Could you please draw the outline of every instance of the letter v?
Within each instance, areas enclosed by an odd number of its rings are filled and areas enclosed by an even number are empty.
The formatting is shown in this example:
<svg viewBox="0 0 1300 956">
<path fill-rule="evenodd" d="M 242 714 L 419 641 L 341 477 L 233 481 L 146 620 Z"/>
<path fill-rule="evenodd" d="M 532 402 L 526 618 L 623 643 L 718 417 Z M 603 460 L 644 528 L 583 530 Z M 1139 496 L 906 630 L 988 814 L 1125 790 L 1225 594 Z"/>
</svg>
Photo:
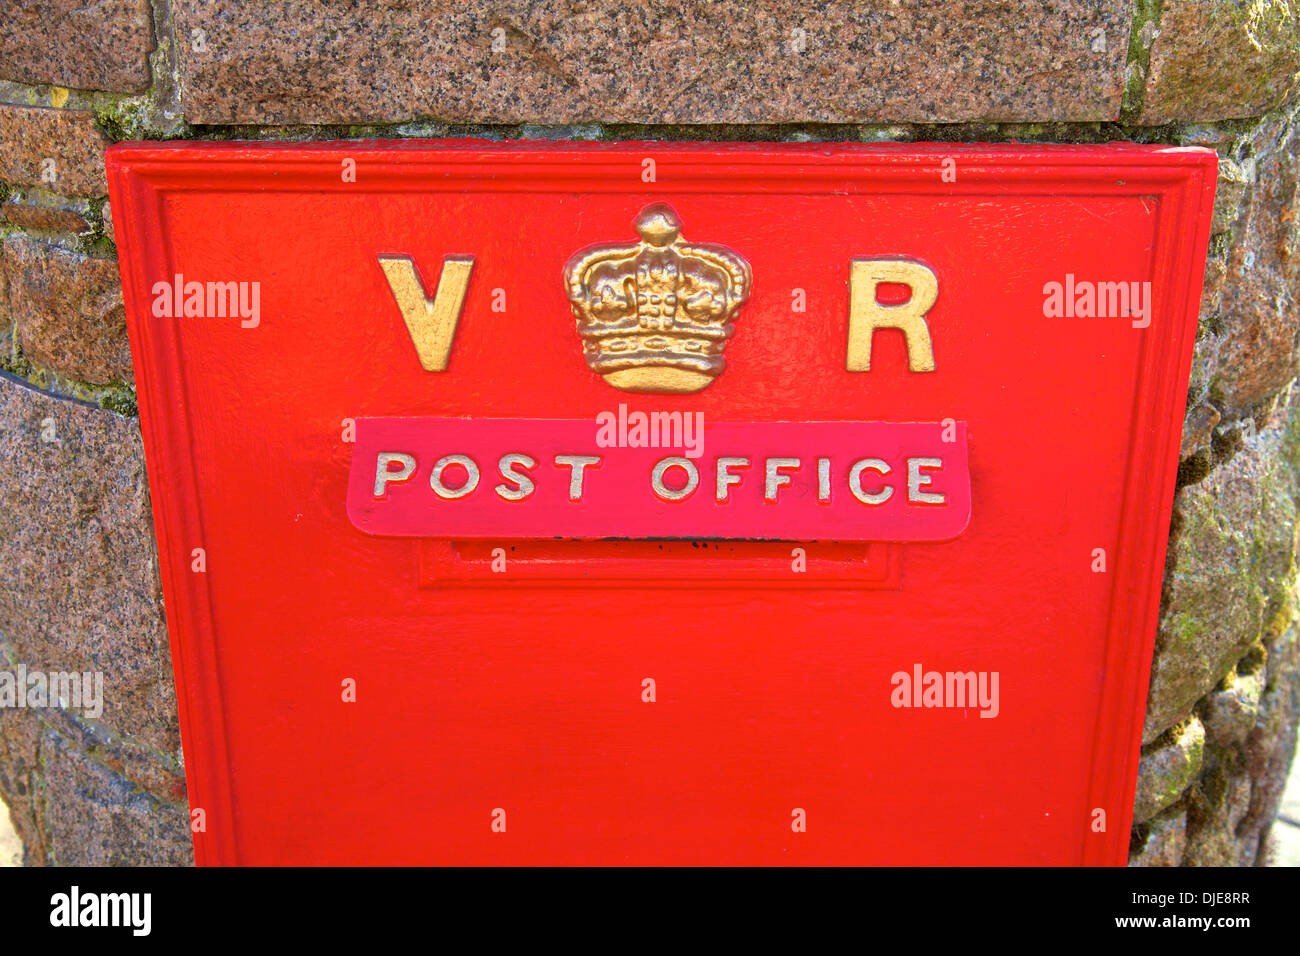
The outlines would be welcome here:
<svg viewBox="0 0 1300 956">
<path fill-rule="evenodd" d="M 449 256 L 445 257 L 434 300 L 428 298 L 413 260 L 405 256 L 379 256 L 378 260 L 401 312 L 423 368 L 429 372 L 445 371 L 474 261 L 473 256 Z"/>
</svg>

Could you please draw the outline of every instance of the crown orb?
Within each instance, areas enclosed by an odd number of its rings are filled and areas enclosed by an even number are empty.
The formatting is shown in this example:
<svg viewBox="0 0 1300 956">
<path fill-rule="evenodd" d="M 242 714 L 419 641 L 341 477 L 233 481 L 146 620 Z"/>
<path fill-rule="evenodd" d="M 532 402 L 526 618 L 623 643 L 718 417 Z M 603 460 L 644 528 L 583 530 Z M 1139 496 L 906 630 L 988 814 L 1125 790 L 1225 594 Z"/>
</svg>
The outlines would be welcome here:
<svg viewBox="0 0 1300 956">
<path fill-rule="evenodd" d="M 599 243 L 576 252 L 564 266 L 565 285 L 588 366 L 612 386 L 627 391 L 658 393 L 693 393 L 706 387 L 726 369 L 723 351 L 734 330 L 733 322 L 749 295 L 753 277 L 748 261 L 732 249 L 719 244 L 689 243 L 681 236 L 682 220 L 670 204 L 658 202 L 645 206 L 633 221 L 640 243 Z"/>
<path fill-rule="evenodd" d="M 680 236 L 681 222 L 673 208 L 665 203 L 655 203 L 644 208 L 634 221 L 634 226 L 644 242 L 654 247 L 666 247 Z"/>
</svg>

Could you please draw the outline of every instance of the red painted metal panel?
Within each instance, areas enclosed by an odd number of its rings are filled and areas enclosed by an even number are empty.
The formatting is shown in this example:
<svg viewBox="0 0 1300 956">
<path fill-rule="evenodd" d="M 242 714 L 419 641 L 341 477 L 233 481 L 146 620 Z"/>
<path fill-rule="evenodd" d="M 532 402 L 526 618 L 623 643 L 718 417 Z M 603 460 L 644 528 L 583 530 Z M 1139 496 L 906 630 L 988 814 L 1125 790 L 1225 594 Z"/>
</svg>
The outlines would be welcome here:
<svg viewBox="0 0 1300 956">
<path fill-rule="evenodd" d="M 1155 147 L 459 143 L 124 145 L 109 150 L 108 165 L 180 703 L 190 800 L 207 818 L 195 841 L 199 862 L 1123 863 L 1215 174 L 1212 152 Z M 553 419 L 591 422 L 623 403 L 641 411 L 701 412 L 705 423 L 865 423 L 964 423 L 971 521 L 947 541 L 724 540 L 706 518 L 688 541 L 544 540 L 457 525 L 432 538 L 366 534 L 348 518 L 349 473 L 375 419 Z M 740 304 L 720 374 L 689 394 L 638 394 L 613 387 L 580 332 L 564 265 L 589 246 L 635 242 L 630 223 L 651 204 L 667 202 L 706 261 L 710 243 L 743 257 L 753 284 L 724 302 Z M 848 371 L 853 263 L 901 257 L 932 269 L 939 292 L 927 316 L 934 371 L 911 371 L 904 334 L 880 329 L 868 371 Z M 426 371 L 378 257 L 407 256 L 430 286 L 447 257 L 475 257 L 445 371 Z M 185 282 L 247 283 L 243 312 L 185 315 Z M 1090 317 L 1080 291 L 1122 281 L 1150 291 L 1150 309 Z M 881 304 L 907 297 L 882 280 Z M 699 284 L 723 281 L 696 262 Z"/>
</svg>

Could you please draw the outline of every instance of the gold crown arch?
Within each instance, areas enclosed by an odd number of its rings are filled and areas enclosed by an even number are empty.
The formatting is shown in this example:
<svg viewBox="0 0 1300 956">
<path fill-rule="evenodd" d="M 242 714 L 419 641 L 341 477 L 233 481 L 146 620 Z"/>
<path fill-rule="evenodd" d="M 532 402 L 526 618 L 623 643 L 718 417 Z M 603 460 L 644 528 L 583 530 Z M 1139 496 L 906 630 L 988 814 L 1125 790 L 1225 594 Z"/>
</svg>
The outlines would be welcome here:
<svg viewBox="0 0 1300 956">
<path fill-rule="evenodd" d="M 632 245 L 594 245 L 575 254 L 564 267 L 566 286 L 588 365 L 609 384 L 622 390 L 663 393 L 690 393 L 706 388 L 725 368 L 724 343 L 734 332 L 732 321 L 749 296 L 753 278 L 748 261 L 727 247 L 713 244 L 689 244 L 681 236 L 681 220 L 669 204 L 657 203 L 645 207 L 633 222 L 642 242 Z"/>
</svg>

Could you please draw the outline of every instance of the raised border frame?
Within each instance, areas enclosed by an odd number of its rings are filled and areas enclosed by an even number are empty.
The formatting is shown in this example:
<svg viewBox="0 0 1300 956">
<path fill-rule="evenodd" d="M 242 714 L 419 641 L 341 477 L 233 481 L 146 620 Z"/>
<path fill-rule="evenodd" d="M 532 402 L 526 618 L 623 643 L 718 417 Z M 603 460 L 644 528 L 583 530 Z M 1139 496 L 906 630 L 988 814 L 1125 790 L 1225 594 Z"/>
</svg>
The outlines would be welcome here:
<svg viewBox="0 0 1300 956">
<path fill-rule="evenodd" d="M 1081 864 L 1125 864 L 1186 397 L 1217 172 L 1216 154 L 1201 148 L 1117 144 L 1093 146 L 915 144 L 599 143 L 445 140 L 329 143 L 122 143 L 107 150 L 106 163 L 149 477 L 191 806 L 204 808 L 213 827 L 193 835 L 197 864 L 238 864 L 233 827 L 219 825 L 234 814 L 210 594 L 203 577 L 185 573 L 187 555 L 168 548 L 169 543 L 203 540 L 188 411 L 182 400 L 183 359 L 166 325 L 149 322 L 151 277 L 172 275 L 161 203 L 168 192 L 206 190 L 337 192 L 356 189 L 339 177 L 340 156 L 364 165 L 367 190 L 382 192 L 439 191 L 488 182 L 499 192 L 625 192 L 629 163 L 672 154 L 675 193 L 710 192 L 720 185 L 760 194 L 873 192 L 877 194 L 1147 196 L 1158 202 L 1153 271 L 1169 279 L 1162 285 L 1169 336 L 1144 336 L 1124 488 L 1118 553 L 1114 562 L 1102 694 L 1088 775 L 1089 806 L 1124 808 L 1080 847 Z M 960 158 L 961 181 L 944 183 L 940 175 L 944 158 Z M 538 181 L 535 161 L 547 162 L 548 176 Z"/>
</svg>

